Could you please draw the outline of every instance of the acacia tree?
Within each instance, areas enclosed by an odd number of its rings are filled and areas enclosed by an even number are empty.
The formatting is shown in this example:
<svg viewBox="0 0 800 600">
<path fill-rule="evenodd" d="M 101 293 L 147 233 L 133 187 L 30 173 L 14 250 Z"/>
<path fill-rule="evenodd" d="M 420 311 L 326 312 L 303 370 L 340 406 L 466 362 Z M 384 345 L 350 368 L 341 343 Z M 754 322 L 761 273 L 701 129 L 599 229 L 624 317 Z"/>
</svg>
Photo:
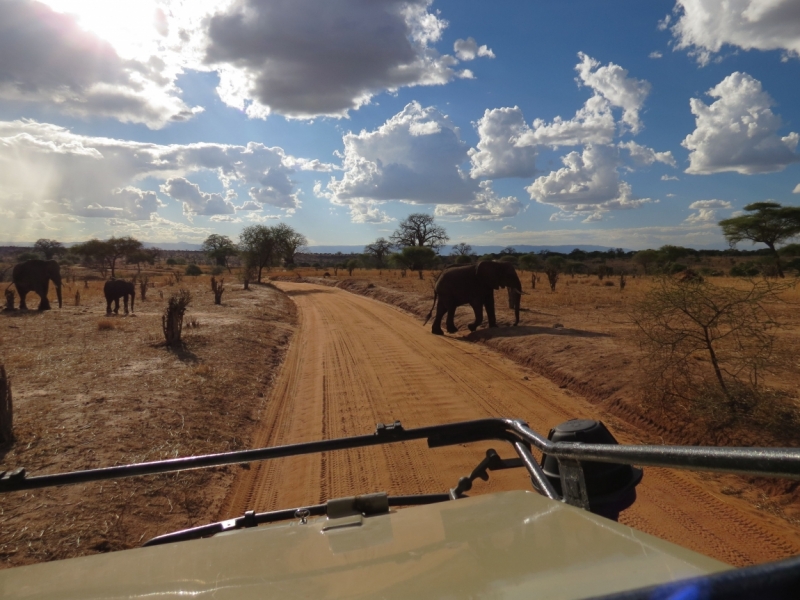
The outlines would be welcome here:
<svg viewBox="0 0 800 600">
<path fill-rule="evenodd" d="M 123 257 L 130 256 L 142 250 L 142 243 L 134 238 L 129 236 L 117 238 L 113 236 L 105 241 L 95 239 L 70 247 L 70 252 L 83 257 L 102 273 L 104 278 L 110 269 L 111 278 L 115 277 L 116 261 Z"/>
<path fill-rule="evenodd" d="M 384 264 L 384 258 L 387 257 L 391 250 L 392 244 L 384 238 L 380 237 L 374 242 L 365 246 L 364 252 L 375 258 L 377 268 L 383 268 Z"/>
<path fill-rule="evenodd" d="M 56 255 L 62 255 L 67 251 L 60 242 L 51 239 L 41 238 L 36 241 L 34 245 L 34 250 L 38 251 L 45 255 L 47 260 L 51 260 Z"/>
<path fill-rule="evenodd" d="M 300 248 L 307 245 L 307 240 L 305 236 L 297 232 L 290 226 L 284 223 L 281 223 L 271 228 L 272 234 L 275 240 L 275 249 L 279 257 L 283 258 L 285 265 L 293 265 L 295 255 Z"/>
<path fill-rule="evenodd" d="M 458 256 L 465 256 L 469 257 L 472 253 L 473 249 L 469 244 L 462 242 L 454 245 L 451 250 L 451 255 Z"/>
<path fill-rule="evenodd" d="M 105 242 L 108 246 L 108 252 L 106 260 L 111 271 L 111 277 L 115 278 L 115 271 L 116 261 L 121 258 L 128 256 L 142 249 L 142 243 L 131 236 L 125 236 L 118 238 L 112 236 Z"/>
<path fill-rule="evenodd" d="M 435 224 L 433 216 L 422 213 L 413 213 L 400 223 L 398 228 L 390 237 L 394 246 L 401 248 L 416 246 L 422 247 L 426 246 L 436 251 L 448 241 L 449 237 L 443 227 Z"/>
<path fill-rule="evenodd" d="M 253 225 L 244 228 L 240 236 L 240 247 L 245 259 L 245 269 L 257 270 L 257 281 L 261 284 L 262 271 L 265 267 L 269 269 L 275 259 L 277 241 L 272 228 L 262 225 Z"/>
<path fill-rule="evenodd" d="M 202 245 L 202 249 L 208 257 L 215 261 L 216 265 L 222 267 L 226 267 L 231 273 L 231 269 L 228 263 L 229 258 L 238 254 L 238 251 L 235 245 L 228 236 L 216 234 L 212 234 L 205 239 Z"/>
<path fill-rule="evenodd" d="M 647 389 L 658 390 L 665 399 L 670 397 L 692 401 L 704 390 L 715 387 L 729 404 L 742 398 L 737 389 L 746 386 L 753 390 L 758 387 L 761 375 L 777 362 L 774 331 L 780 326 L 770 313 L 769 305 L 787 285 L 768 282 L 764 280 L 751 282 L 749 289 L 718 286 L 707 282 L 683 281 L 665 277 L 657 281 L 656 285 L 635 307 L 632 314 L 646 358 L 645 372 L 652 378 Z"/>
<path fill-rule="evenodd" d="M 727 241 L 733 248 L 739 241 L 748 240 L 754 243 L 764 243 L 770 250 L 773 256 L 778 273 L 781 278 L 785 276 L 782 267 L 779 254 L 776 249 L 776 245 L 800 235 L 800 207 L 783 206 L 774 202 L 756 202 L 743 207 L 746 214 L 720 221 L 719 224 Z"/>
<path fill-rule="evenodd" d="M 657 250 L 650 249 L 638 251 L 633 257 L 634 261 L 642 266 L 645 275 L 648 275 L 648 267 L 658 262 L 659 258 L 659 254 Z"/>
<path fill-rule="evenodd" d="M 401 267 L 417 271 L 421 280 L 423 277 L 423 270 L 434 266 L 437 256 L 432 248 L 423 246 L 407 246 L 398 254 L 394 255 L 396 261 Z"/>
</svg>

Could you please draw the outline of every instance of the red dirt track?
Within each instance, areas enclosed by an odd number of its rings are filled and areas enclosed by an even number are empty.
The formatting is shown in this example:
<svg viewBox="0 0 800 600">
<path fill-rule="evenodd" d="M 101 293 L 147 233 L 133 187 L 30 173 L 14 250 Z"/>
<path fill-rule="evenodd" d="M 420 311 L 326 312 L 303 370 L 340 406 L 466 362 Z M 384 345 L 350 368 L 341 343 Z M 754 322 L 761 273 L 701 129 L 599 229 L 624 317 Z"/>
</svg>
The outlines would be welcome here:
<svg viewBox="0 0 800 600">
<path fill-rule="evenodd" d="M 525 419 L 532 428 L 544 433 L 560 422 L 576 417 L 606 420 L 613 428 L 613 420 L 587 401 L 482 346 L 454 337 L 433 336 L 420 321 L 390 306 L 334 288 L 309 284 L 281 282 L 277 285 L 296 303 L 300 323 L 253 440 L 253 448 L 372 433 L 376 423 L 400 420 L 406 428 L 487 417 L 511 417 Z M 241 471 L 219 516 L 224 519 L 251 509 L 260 511 L 319 503 L 334 497 L 381 491 L 397 494 L 445 492 L 478 463 L 487 448 L 493 445 L 504 457 L 512 456 L 510 449 L 499 443 L 429 450 L 423 441 L 263 462 Z M 782 520 L 749 507 L 744 501 L 704 490 L 701 476 L 684 472 L 647 468 L 634 506 L 621 514 L 620 522 L 737 566 L 774 560 L 800 553 L 800 534 Z M 476 481 L 472 494 L 512 489 L 531 489 L 526 473 L 520 469 L 492 474 L 489 482 Z M 622 442 L 638 442 L 637 438 L 614 431 Z"/>
</svg>

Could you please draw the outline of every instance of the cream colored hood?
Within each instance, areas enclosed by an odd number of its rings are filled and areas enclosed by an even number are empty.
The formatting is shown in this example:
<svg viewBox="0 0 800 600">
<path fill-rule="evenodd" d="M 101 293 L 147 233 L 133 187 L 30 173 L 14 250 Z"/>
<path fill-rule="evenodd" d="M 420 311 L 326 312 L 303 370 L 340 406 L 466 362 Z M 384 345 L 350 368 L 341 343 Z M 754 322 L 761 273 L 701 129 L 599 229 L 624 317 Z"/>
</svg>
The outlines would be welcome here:
<svg viewBox="0 0 800 600">
<path fill-rule="evenodd" d="M 404 509 L 384 515 L 331 520 L 320 518 L 301 525 L 298 521 L 221 534 L 216 537 L 66 560 L 0 571 L 0 598 L 114 599 L 133 598 L 263 599 L 426 598 L 580 598 L 660 583 L 727 569 L 726 565 L 603 518 L 529 492 L 514 491 Z"/>
</svg>

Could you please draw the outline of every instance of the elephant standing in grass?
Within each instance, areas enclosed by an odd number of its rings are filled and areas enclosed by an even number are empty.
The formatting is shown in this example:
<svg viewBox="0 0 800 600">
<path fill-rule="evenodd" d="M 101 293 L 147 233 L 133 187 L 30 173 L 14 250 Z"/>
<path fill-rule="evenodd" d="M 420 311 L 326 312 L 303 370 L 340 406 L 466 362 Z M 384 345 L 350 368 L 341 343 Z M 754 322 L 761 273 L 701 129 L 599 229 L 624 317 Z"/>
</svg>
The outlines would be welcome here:
<svg viewBox="0 0 800 600">
<path fill-rule="evenodd" d="M 481 261 L 474 265 L 458 266 L 449 268 L 440 275 L 434 287 L 434 305 L 436 312 L 432 327 L 432 334 L 443 335 L 441 320 L 447 312 L 446 327 L 449 334 L 457 331 L 454 321 L 455 310 L 458 306 L 469 304 L 473 309 L 475 316 L 474 322 L 467 325 L 472 332 L 482 323 L 484 305 L 486 309 L 489 327 L 496 327 L 494 296 L 494 290 L 509 287 L 509 299 L 515 311 L 515 326 L 519 321 L 519 315 L 521 295 L 521 283 L 517 275 L 513 264 L 505 262 Z M 433 307 L 425 320 L 426 324 L 433 313 Z"/>
<path fill-rule="evenodd" d="M 51 280 L 55 285 L 59 308 L 62 308 L 62 293 L 61 289 L 62 283 L 59 264 L 53 260 L 45 260 L 33 259 L 15 265 L 12 272 L 12 279 L 20 298 L 20 310 L 27 310 L 26 296 L 30 291 L 35 293 L 41 298 L 38 310 L 42 311 L 52 309 L 48 299 L 49 283 Z"/>
<path fill-rule="evenodd" d="M 104 294 L 107 301 L 107 314 L 111 314 L 111 304 L 113 300 L 115 304 L 114 314 L 118 314 L 119 310 L 119 299 L 124 296 L 124 312 L 128 315 L 128 298 L 130 295 L 130 311 L 134 312 L 135 290 L 135 285 L 130 282 L 122 280 L 108 280 L 104 286 Z"/>
</svg>

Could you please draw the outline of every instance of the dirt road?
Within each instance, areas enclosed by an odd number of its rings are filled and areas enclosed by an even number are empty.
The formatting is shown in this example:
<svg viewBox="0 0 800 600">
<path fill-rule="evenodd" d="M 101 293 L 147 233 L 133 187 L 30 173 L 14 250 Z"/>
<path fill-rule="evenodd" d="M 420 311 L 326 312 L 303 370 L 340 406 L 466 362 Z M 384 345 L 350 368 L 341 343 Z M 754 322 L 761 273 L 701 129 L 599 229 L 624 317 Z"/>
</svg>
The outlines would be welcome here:
<svg viewBox="0 0 800 600">
<path fill-rule="evenodd" d="M 256 448 L 374 432 L 375 423 L 400 420 L 406 428 L 494 416 L 522 418 L 541 433 L 561 422 L 576 417 L 602 419 L 606 417 L 586 401 L 481 346 L 453 337 L 434 336 L 417 320 L 388 305 L 330 287 L 279 282 L 298 307 L 300 325 L 261 420 L 262 428 L 255 438 Z M 407 444 L 345 451 L 253 464 L 250 470 L 242 470 L 219 518 L 242 514 L 247 508 L 262 511 L 317 503 L 336 497 L 378 491 L 409 494 L 446 491 L 477 464 L 490 444 L 428 450 L 423 441 Z M 621 515 L 621 522 L 735 565 L 753 564 L 800 553 L 800 533 L 778 518 L 749 508 L 743 501 L 704 490 L 697 475 L 646 468 L 637 503 Z M 489 483 L 477 481 L 472 494 L 511 489 L 530 489 L 524 470 L 493 473 Z M 511 456 L 509 449 L 493 444 L 503 456 Z"/>
</svg>

